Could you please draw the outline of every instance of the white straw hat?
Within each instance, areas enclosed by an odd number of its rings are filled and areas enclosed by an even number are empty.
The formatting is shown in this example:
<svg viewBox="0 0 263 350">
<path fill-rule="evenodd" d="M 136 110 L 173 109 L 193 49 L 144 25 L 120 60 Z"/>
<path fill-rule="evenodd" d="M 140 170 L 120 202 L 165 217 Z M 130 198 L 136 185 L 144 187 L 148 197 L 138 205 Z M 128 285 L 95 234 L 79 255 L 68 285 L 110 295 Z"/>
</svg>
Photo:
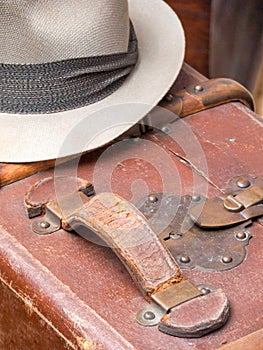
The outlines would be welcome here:
<svg viewBox="0 0 263 350">
<path fill-rule="evenodd" d="M 179 73 L 183 62 L 185 45 L 182 26 L 174 11 L 162 0 L 12 0 L 0 0 L 0 82 L 1 86 L 0 111 L 0 126 L 1 130 L 0 149 L 0 162 L 30 162 L 58 158 L 98 148 L 119 136 L 144 117 L 159 102 L 169 89 Z M 79 129 L 86 142 L 78 138 Z"/>
</svg>

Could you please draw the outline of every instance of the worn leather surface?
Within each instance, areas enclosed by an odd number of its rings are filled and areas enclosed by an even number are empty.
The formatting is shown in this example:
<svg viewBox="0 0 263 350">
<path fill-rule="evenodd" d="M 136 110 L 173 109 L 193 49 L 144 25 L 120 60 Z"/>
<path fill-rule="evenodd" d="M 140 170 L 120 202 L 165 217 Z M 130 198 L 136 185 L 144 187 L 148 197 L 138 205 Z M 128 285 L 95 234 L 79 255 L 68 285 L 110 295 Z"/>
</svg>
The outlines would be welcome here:
<svg viewBox="0 0 263 350">
<path fill-rule="evenodd" d="M 172 309 L 170 313 L 162 318 L 159 327 L 160 330 L 168 334 L 176 335 L 182 337 L 199 337 L 217 329 L 224 325 L 229 316 L 229 303 L 225 295 L 222 290 L 218 290 L 218 291 L 190 300 Z"/>
<path fill-rule="evenodd" d="M 76 226 L 82 224 L 91 229 L 105 242 L 111 247 L 130 273 L 137 285 L 144 295 L 149 295 L 171 284 L 179 282 L 183 279 L 178 265 L 168 251 L 160 241 L 150 227 L 145 218 L 133 205 L 119 196 L 112 193 L 102 193 L 92 198 L 79 210 L 64 220 L 77 229 Z"/>
<path fill-rule="evenodd" d="M 212 79 L 205 81 L 198 86 L 201 90 L 195 90 L 195 86 L 189 86 L 178 92 L 174 98 L 170 101 L 162 101 L 160 105 L 181 117 L 185 117 L 192 114 L 227 103 L 239 101 L 244 104 L 252 110 L 254 110 L 254 102 L 252 94 L 245 88 L 237 82 L 233 80 L 224 78 L 218 78 L 216 79 Z"/>
<path fill-rule="evenodd" d="M 23 299 L 16 294 L 15 298 L 12 290 L 1 282 L 0 287 L 0 325 L 1 323 L 0 332 L 0 349 L 4 350 L 25 349 L 29 350 L 66 349 L 71 350 L 73 349 L 61 335 L 55 331 L 51 324 L 44 322 L 41 316 L 36 312 L 32 311 L 30 303 L 25 303 Z M 56 348 L 53 347 L 55 343 Z"/>
</svg>

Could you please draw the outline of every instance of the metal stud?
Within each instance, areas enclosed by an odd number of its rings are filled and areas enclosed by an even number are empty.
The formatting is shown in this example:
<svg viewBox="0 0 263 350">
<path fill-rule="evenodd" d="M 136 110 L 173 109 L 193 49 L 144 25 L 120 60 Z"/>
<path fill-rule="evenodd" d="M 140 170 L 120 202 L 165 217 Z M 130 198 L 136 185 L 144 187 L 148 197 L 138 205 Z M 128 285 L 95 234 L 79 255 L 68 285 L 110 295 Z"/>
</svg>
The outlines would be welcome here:
<svg viewBox="0 0 263 350">
<path fill-rule="evenodd" d="M 211 292 L 209 288 L 205 287 L 203 287 L 199 290 L 201 291 L 203 295 L 206 295 L 210 293 Z"/>
<path fill-rule="evenodd" d="M 170 127 L 166 125 L 167 126 L 163 126 L 161 129 L 162 132 L 166 134 L 169 134 L 171 132 L 171 128 Z"/>
<path fill-rule="evenodd" d="M 232 262 L 233 260 L 234 259 L 230 256 L 225 256 L 222 258 L 222 262 L 226 264 L 228 264 Z"/>
<path fill-rule="evenodd" d="M 146 311 L 143 316 L 145 318 L 143 319 L 150 320 L 154 320 L 156 316 L 155 315 L 152 311 Z"/>
<path fill-rule="evenodd" d="M 39 224 L 42 229 L 46 229 L 50 227 L 50 223 L 46 221 L 41 221 L 40 224 Z"/>
<path fill-rule="evenodd" d="M 192 198 L 193 201 L 197 202 L 201 200 L 201 196 L 199 195 L 193 195 Z"/>
<path fill-rule="evenodd" d="M 194 90 L 196 93 L 201 92 L 204 90 L 203 86 L 198 84 L 198 86 L 197 84 L 194 88 Z"/>
<path fill-rule="evenodd" d="M 40 235 L 45 235 L 53 233 L 57 231 L 61 228 L 60 221 L 58 220 L 54 220 L 46 215 L 46 216 L 41 219 L 32 222 L 32 223 L 31 227 L 33 232 L 34 232 Z"/>
<path fill-rule="evenodd" d="M 189 256 L 185 255 L 184 255 L 180 257 L 180 262 L 183 263 L 190 263 L 191 260 Z"/>
<path fill-rule="evenodd" d="M 249 180 L 245 178 L 241 177 L 237 180 L 237 186 L 240 188 L 246 188 L 250 186 L 251 184 Z"/>
<path fill-rule="evenodd" d="M 236 238 L 240 240 L 244 240 L 248 237 L 247 236 L 246 232 L 240 231 L 242 232 L 238 232 L 236 235 Z"/>
<path fill-rule="evenodd" d="M 148 327 L 154 326 L 158 324 L 163 316 L 166 314 L 166 310 L 165 310 L 156 304 L 156 303 L 153 302 L 149 304 L 148 303 L 147 307 L 139 311 L 136 315 L 136 320 L 139 324 L 143 326 Z"/>
<path fill-rule="evenodd" d="M 174 97 L 174 95 L 170 93 L 168 93 L 164 98 L 165 101 L 169 103 L 171 103 L 173 101 Z"/>
<path fill-rule="evenodd" d="M 169 236 L 170 239 L 175 240 L 182 238 L 183 234 L 178 232 L 177 233 L 173 232 L 171 232 Z"/>
<path fill-rule="evenodd" d="M 152 203 L 156 203 L 158 201 L 158 197 L 155 195 L 150 195 L 149 197 L 149 201 Z"/>
</svg>

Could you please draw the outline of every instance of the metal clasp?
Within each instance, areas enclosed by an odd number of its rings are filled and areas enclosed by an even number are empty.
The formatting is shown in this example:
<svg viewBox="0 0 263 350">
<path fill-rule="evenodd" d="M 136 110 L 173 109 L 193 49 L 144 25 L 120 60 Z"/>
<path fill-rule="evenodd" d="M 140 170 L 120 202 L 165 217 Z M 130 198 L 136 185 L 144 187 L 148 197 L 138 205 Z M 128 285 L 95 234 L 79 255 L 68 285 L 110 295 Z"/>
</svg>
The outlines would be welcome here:
<svg viewBox="0 0 263 350">
<path fill-rule="evenodd" d="M 224 196 L 224 195 L 207 200 L 203 203 L 195 206 L 190 210 L 190 215 L 195 224 L 202 228 L 216 229 L 227 227 L 234 226 L 248 221 L 263 216 L 263 179 L 259 178 L 254 178 L 253 180 L 249 181 L 245 189 L 241 189 L 240 180 L 236 181 L 238 189 L 234 188 L 233 192 Z"/>
<path fill-rule="evenodd" d="M 248 208 L 259 203 L 263 201 L 263 188 L 258 186 L 253 186 L 248 189 L 244 190 L 240 193 L 235 196 L 231 195 L 227 196 L 227 197 L 224 201 L 224 206 L 227 210 L 235 212 L 239 211 L 245 208 Z"/>
</svg>

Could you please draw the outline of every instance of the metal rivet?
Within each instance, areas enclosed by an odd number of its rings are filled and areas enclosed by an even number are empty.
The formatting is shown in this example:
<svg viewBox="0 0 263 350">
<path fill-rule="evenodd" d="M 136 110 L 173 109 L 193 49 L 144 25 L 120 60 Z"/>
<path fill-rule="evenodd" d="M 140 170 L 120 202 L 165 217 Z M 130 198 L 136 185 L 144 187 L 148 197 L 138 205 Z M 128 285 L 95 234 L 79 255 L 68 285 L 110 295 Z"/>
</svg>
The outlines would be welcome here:
<svg viewBox="0 0 263 350">
<path fill-rule="evenodd" d="M 50 223 L 46 221 L 41 221 L 40 224 L 39 224 L 42 229 L 46 229 L 50 227 Z"/>
<path fill-rule="evenodd" d="M 154 320 L 156 316 L 155 315 L 152 311 L 146 311 L 143 316 L 145 318 L 143 319 L 150 320 Z"/>
<path fill-rule="evenodd" d="M 173 101 L 174 97 L 174 95 L 170 93 L 168 93 L 164 98 L 165 101 L 169 103 L 171 103 Z"/>
<path fill-rule="evenodd" d="M 241 188 L 246 188 L 250 186 L 251 184 L 249 180 L 245 178 L 242 177 L 238 179 L 237 182 L 237 186 Z"/>
<path fill-rule="evenodd" d="M 204 90 L 203 86 L 201 85 L 196 85 L 194 88 L 194 90 L 196 93 L 201 92 Z"/>
<path fill-rule="evenodd" d="M 199 195 L 193 195 L 192 198 L 193 201 L 197 202 L 201 200 L 201 196 Z"/>
<path fill-rule="evenodd" d="M 171 130 L 168 126 L 165 126 L 161 128 L 161 131 L 166 134 L 168 134 L 172 131 Z"/>
<path fill-rule="evenodd" d="M 150 195 L 149 197 L 149 201 L 152 203 L 156 203 L 158 201 L 158 197 L 155 195 Z"/>
<path fill-rule="evenodd" d="M 243 240 L 247 238 L 247 236 L 246 232 L 241 232 L 243 231 L 239 232 L 236 234 L 236 238 L 240 240 Z"/>
<path fill-rule="evenodd" d="M 151 208 L 150 213 L 154 214 L 152 213 L 155 213 L 155 209 L 152 209 Z"/>
<path fill-rule="evenodd" d="M 222 262 L 227 264 L 232 262 L 233 260 L 234 259 L 230 256 L 225 256 L 222 258 Z"/>
<path fill-rule="evenodd" d="M 169 236 L 170 239 L 176 240 L 182 238 L 183 234 L 181 233 L 177 233 L 171 232 Z"/>
<path fill-rule="evenodd" d="M 180 257 L 180 262 L 185 263 L 189 263 L 191 260 L 189 256 L 185 255 Z"/>
<path fill-rule="evenodd" d="M 234 142 L 237 140 L 234 138 L 228 138 L 228 141 L 233 143 Z"/>
<path fill-rule="evenodd" d="M 209 288 L 205 287 L 203 287 L 199 290 L 201 291 L 203 295 L 206 295 L 210 293 L 211 292 Z"/>
</svg>

